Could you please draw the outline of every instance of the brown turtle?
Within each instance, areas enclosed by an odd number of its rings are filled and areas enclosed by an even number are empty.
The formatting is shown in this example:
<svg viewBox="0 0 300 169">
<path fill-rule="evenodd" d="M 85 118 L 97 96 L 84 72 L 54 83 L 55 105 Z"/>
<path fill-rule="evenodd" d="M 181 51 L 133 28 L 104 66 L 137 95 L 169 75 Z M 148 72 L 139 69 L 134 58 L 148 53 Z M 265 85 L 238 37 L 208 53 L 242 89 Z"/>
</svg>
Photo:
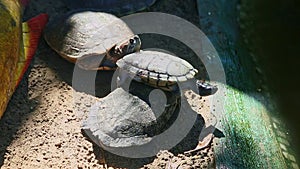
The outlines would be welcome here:
<svg viewBox="0 0 300 169">
<path fill-rule="evenodd" d="M 116 68 L 115 62 L 125 55 L 140 50 L 141 42 L 138 36 L 133 34 L 130 28 L 122 20 L 111 14 L 101 12 L 83 11 L 73 11 L 62 17 L 50 21 L 45 31 L 45 39 L 49 46 L 57 52 L 61 56 L 67 60 L 74 63 L 77 62 L 78 66 L 84 69 L 93 70 L 110 70 Z"/>
</svg>

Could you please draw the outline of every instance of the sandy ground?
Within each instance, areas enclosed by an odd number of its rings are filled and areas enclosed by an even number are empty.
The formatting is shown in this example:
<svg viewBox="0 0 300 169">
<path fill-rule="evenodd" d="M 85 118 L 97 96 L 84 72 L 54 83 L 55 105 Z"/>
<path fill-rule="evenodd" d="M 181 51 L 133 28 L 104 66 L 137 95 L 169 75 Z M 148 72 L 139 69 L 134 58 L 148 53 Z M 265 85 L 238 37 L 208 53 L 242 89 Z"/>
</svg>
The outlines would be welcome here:
<svg viewBox="0 0 300 169">
<path fill-rule="evenodd" d="M 209 168 L 213 167 L 213 148 L 210 146 L 200 151 L 190 154 L 185 154 L 180 148 L 168 151 L 166 150 L 159 152 L 156 157 L 141 159 L 131 159 L 117 156 L 107 152 L 102 153 L 101 149 L 90 142 L 83 134 L 80 128 L 83 116 L 87 113 L 90 106 L 99 99 L 87 94 L 77 91 L 72 88 L 72 76 L 74 65 L 64 60 L 48 47 L 42 38 L 37 53 L 30 70 L 13 96 L 3 117 L 0 121 L 0 167 L 4 169 L 27 168 L 103 168 L 106 166 L 113 168 L 175 168 L 180 165 L 183 168 Z M 186 19 L 198 26 L 199 19 L 197 14 L 195 1 L 190 0 L 186 1 L 173 1 L 161 0 L 147 11 L 161 11 L 177 15 Z M 59 1 L 45 0 L 32 0 L 23 18 L 27 19 L 41 12 L 45 12 L 49 14 L 51 19 L 55 16 L 70 10 Z M 202 124 L 193 128 L 200 129 L 204 121 L 210 120 L 208 108 L 209 97 L 201 98 L 187 91 L 186 95 L 193 110 L 199 114 L 201 109 Z M 103 97 L 109 93 L 110 86 L 109 81 L 114 72 L 100 72 L 97 76 L 96 83 L 97 87 L 96 91 L 97 95 Z M 196 137 L 195 135 L 194 140 L 186 139 L 181 143 L 177 147 L 190 145 L 195 142 Z M 172 47 L 183 53 L 183 56 L 187 56 L 187 59 L 193 57 L 187 50 L 176 47 Z M 145 46 L 153 43 L 152 36 L 147 40 L 143 41 Z M 158 45 L 168 47 L 169 43 L 165 43 L 163 39 Z M 104 154 L 106 161 L 104 166 L 102 158 Z M 196 67 L 201 70 L 201 66 Z"/>
</svg>

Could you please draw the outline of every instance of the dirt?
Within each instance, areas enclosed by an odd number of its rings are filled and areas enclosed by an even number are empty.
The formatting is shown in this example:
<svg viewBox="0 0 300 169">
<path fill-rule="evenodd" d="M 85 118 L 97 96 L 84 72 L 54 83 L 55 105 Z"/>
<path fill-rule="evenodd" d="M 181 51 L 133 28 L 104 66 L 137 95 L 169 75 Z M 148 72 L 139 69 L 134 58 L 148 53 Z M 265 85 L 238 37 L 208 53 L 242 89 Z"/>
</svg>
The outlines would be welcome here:
<svg viewBox="0 0 300 169">
<path fill-rule="evenodd" d="M 41 39 L 39 47 L 35 57 L 27 74 L 13 96 L 4 115 L 0 121 L 0 167 L 4 169 L 15 168 L 29 169 L 38 168 L 145 168 L 210 168 L 214 167 L 213 148 L 211 144 L 202 150 L 185 154 L 177 149 L 167 150 L 163 150 L 154 157 L 139 159 L 133 159 L 117 156 L 101 149 L 89 141 L 81 131 L 81 123 L 93 103 L 110 92 L 110 85 L 108 82 L 114 72 L 98 72 L 96 82 L 96 94 L 101 97 L 98 98 L 86 93 L 75 90 L 72 86 L 72 77 L 74 65 L 66 61 L 60 57 Z M 177 15 L 199 26 L 199 20 L 195 1 L 191 0 L 183 1 L 159 0 L 155 5 L 146 11 L 159 11 Z M 44 11 L 49 14 L 51 20 L 55 16 L 65 13 L 70 10 L 59 1 L 45 0 L 32 0 L 27 9 L 24 16 L 25 20 Z M 186 96 L 193 111 L 197 112 L 205 122 L 210 120 L 209 105 L 209 97 L 202 98 L 191 92 L 187 92 Z M 198 142 L 194 136 L 194 140 L 188 139 L 177 145 L 185 147 L 193 142 Z M 188 57 L 193 57 L 191 53 L 183 48 L 177 49 Z M 150 39 L 147 43 L 151 43 Z"/>
</svg>

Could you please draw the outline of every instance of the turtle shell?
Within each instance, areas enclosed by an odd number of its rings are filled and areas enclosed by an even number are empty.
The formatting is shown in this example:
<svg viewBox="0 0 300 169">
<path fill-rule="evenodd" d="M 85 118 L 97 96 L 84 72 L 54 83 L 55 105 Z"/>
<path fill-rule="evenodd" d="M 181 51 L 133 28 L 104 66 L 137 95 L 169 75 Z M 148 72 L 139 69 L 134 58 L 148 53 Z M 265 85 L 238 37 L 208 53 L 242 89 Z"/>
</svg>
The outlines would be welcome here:
<svg viewBox="0 0 300 169">
<path fill-rule="evenodd" d="M 172 86 L 177 83 L 186 81 L 193 78 L 198 71 L 198 70 L 194 68 L 191 64 L 184 60 L 178 57 L 163 52 L 155 51 L 142 51 L 130 54 L 117 61 L 117 64 L 120 69 L 132 75 L 137 79 L 149 85 L 167 90 L 172 90 Z"/>
<path fill-rule="evenodd" d="M 84 56 L 99 55 L 103 55 L 111 48 L 115 45 L 119 45 L 123 42 L 133 37 L 134 35 L 130 28 L 120 19 L 113 15 L 106 13 L 100 12 L 84 11 L 79 12 L 72 12 L 62 17 L 51 20 L 46 29 L 44 35 L 46 41 L 50 47 L 54 49 L 57 53 L 69 61 L 74 63 L 79 58 Z"/>
</svg>

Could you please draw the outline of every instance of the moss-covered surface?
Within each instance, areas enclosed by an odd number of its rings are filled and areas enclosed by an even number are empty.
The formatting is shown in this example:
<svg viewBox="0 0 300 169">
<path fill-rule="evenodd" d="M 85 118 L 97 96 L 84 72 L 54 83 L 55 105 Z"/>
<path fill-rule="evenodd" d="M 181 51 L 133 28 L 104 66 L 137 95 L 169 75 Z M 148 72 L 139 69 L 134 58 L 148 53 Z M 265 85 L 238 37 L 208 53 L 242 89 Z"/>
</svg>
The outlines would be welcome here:
<svg viewBox="0 0 300 169">
<path fill-rule="evenodd" d="M 220 144 L 221 146 L 216 149 L 216 155 L 220 166 L 224 164 L 226 166 L 232 168 L 287 168 L 281 149 L 276 139 L 276 135 L 272 128 L 271 118 L 269 117 L 269 113 L 265 106 L 255 99 L 240 91 L 230 87 L 228 87 L 226 93 L 224 113 L 222 121 L 225 138 L 220 140 Z"/>
</svg>

